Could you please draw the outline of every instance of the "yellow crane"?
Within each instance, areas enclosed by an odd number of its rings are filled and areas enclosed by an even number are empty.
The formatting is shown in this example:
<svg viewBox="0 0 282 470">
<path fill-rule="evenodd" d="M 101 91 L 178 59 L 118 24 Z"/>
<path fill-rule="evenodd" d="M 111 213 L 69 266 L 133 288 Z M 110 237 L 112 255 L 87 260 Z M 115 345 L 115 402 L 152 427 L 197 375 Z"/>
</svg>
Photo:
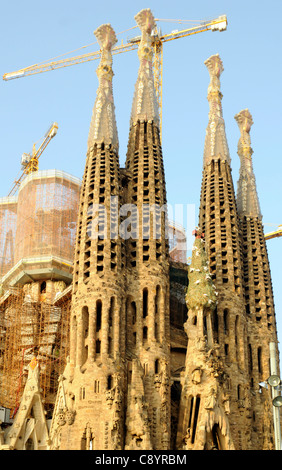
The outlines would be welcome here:
<svg viewBox="0 0 282 470">
<path fill-rule="evenodd" d="M 38 170 L 38 161 L 41 155 L 49 143 L 56 134 L 58 129 L 58 125 L 55 121 L 45 134 L 39 147 L 36 150 L 36 144 L 33 144 L 32 152 L 28 153 L 23 153 L 21 160 L 22 171 L 19 177 L 14 182 L 14 184 L 8 195 L 11 196 L 15 194 L 20 184 L 27 175 Z"/>
<path fill-rule="evenodd" d="M 282 225 L 279 225 L 277 230 L 273 231 L 274 232 L 270 232 L 266 234 L 265 235 L 265 240 L 267 240 L 280 237 L 282 236 Z"/>
<path fill-rule="evenodd" d="M 152 34 L 153 38 L 154 56 L 153 66 L 154 68 L 154 80 L 159 108 L 160 122 L 160 131 L 162 127 L 162 81 L 163 59 L 163 43 L 207 31 L 224 31 L 227 27 L 227 19 L 226 15 L 222 15 L 217 18 L 206 21 L 201 21 L 199 25 L 179 30 L 175 30 L 168 34 L 162 34 L 160 30 L 156 27 Z M 97 51 L 73 57 L 50 61 L 46 63 L 36 64 L 19 70 L 14 72 L 4 74 L 2 79 L 7 81 L 28 76 L 58 69 L 98 59 L 101 57 L 101 51 Z M 113 48 L 112 52 L 114 55 L 137 49 L 141 39 L 141 35 L 128 40 L 126 44 L 119 45 Z M 185 20 L 168 20 L 156 19 L 156 21 L 167 21 L 179 23 L 183 23 Z"/>
</svg>

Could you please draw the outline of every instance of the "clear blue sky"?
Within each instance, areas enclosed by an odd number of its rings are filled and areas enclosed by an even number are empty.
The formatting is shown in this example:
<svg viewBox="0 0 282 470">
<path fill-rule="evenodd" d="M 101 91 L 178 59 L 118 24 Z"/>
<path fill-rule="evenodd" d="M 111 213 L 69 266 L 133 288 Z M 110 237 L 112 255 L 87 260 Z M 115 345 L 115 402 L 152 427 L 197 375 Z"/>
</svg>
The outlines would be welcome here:
<svg viewBox="0 0 282 470">
<path fill-rule="evenodd" d="M 208 121 L 207 91 L 209 76 L 203 61 L 219 52 L 225 69 L 221 77 L 223 100 L 223 111 L 232 163 L 235 190 L 237 186 L 239 163 L 237 148 L 239 130 L 233 115 L 248 107 L 254 119 L 251 136 L 254 153 L 253 162 L 264 223 L 275 225 L 266 227 L 266 233 L 282 222 L 281 196 L 282 72 L 281 50 L 282 42 L 282 0 L 257 1 L 229 0 L 199 0 L 195 2 L 183 0 L 120 1 L 60 0 L 52 4 L 37 0 L 12 0 L 1 4 L 0 53 L 1 75 L 51 58 L 94 42 L 93 31 L 103 23 L 111 23 L 117 34 L 136 25 L 134 17 L 142 8 L 151 8 L 156 18 L 191 20 L 203 20 L 227 14 L 228 28 L 226 32 L 208 32 L 164 44 L 163 101 L 163 148 L 169 204 L 194 204 L 198 215 L 202 169 L 202 160 L 205 132 Z M 0 114 L 1 196 L 6 196 L 20 170 L 20 159 L 23 152 L 29 152 L 33 144 L 43 136 L 51 123 L 57 121 L 59 125 L 58 134 L 48 146 L 40 160 L 40 169 L 61 169 L 81 178 L 83 173 L 88 132 L 98 82 L 96 74 L 97 60 L 92 62 L 8 82 L 0 81 Z M 128 137 L 130 112 L 138 65 L 137 51 L 114 56 L 114 93 L 120 144 L 120 162 L 124 164 Z M 282 337 L 282 296 L 280 281 L 282 238 L 267 241 L 271 267 L 280 341 Z M 159 23 L 164 33 L 179 28 L 179 24 Z M 117 36 L 126 40 L 128 36 L 137 34 L 138 29 Z M 97 44 L 80 52 L 98 50 Z"/>
</svg>

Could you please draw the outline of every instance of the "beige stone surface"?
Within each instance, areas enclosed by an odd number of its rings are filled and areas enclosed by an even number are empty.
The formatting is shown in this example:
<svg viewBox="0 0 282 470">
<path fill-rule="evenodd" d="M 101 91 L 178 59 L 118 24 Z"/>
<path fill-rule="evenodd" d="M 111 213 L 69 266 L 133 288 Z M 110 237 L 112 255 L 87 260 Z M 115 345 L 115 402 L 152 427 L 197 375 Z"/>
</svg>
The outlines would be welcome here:
<svg viewBox="0 0 282 470">
<path fill-rule="evenodd" d="M 169 260 L 166 232 L 166 204 L 167 200 L 162 149 L 152 79 L 152 51 L 151 34 L 154 23 L 152 12 L 146 8 L 135 17 L 142 33 L 139 51 L 140 65 L 134 94 L 125 169 L 120 169 L 112 89 L 112 66 L 111 49 L 116 40 L 111 25 L 102 25 L 96 32 L 102 51 L 101 63 L 98 69 L 99 85 L 89 132 L 88 148 L 81 192 L 74 260 L 70 321 L 70 337 L 69 356 L 64 370 L 59 379 L 50 432 L 46 428 L 37 382 L 34 373 L 30 372 L 20 409 L 12 426 L 0 434 L 2 450 L 30 446 L 55 450 L 265 450 L 274 448 L 271 390 L 260 389 L 259 383 L 269 378 L 269 341 L 277 342 L 274 305 L 269 264 L 258 205 L 237 204 L 231 172 L 231 162 L 222 110 L 220 81 L 223 65 L 218 53 L 205 62 L 210 75 L 208 94 L 210 110 L 205 143 L 199 218 L 190 266 Z M 244 113 L 237 116 L 241 134 L 238 152 L 244 167 L 251 154 L 249 134 L 250 116 Z M 67 286 L 49 281 L 45 290 L 59 303 Z M 34 301 L 39 299 L 39 286 L 35 283 L 24 287 L 25 296 Z M 239 202 L 247 200 L 243 177 L 239 182 Z M 35 421 L 29 414 L 31 409 L 41 410 Z M 253 201 L 258 201 L 255 185 L 251 184 Z M 4 307 L 0 313 L 5 320 L 10 317 Z M 30 433 L 22 432 L 28 419 Z M 33 389 L 31 395 L 26 395 L 31 380 Z M 255 209 L 246 214 L 245 207 Z M 130 214 L 130 224 L 124 224 Z"/>
</svg>

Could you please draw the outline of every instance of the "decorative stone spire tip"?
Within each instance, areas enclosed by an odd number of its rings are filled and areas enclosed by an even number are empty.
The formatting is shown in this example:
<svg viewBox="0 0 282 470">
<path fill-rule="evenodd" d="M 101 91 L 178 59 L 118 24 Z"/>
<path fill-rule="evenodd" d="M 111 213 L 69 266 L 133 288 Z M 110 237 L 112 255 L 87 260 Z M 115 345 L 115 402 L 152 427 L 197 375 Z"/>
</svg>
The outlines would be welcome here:
<svg viewBox="0 0 282 470">
<path fill-rule="evenodd" d="M 241 162 L 239 173 L 239 178 L 237 186 L 237 202 L 238 214 L 253 217 L 257 217 L 261 219 L 261 214 L 259 201 L 257 193 L 255 178 L 252 165 L 252 158 L 253 150 L 251 146 L 250 131 L 253 124 L 253 119 L 249 109 L 244 109 L 234 116 L 234 118 L 237 122 L 240 130 L 240 137 L 238 143 L 238 152 L 237 152 Z"/>
<path fill-rule="evenodd" d="M 112 48 L 117 41 L 116 35 L 111 25 L 108 23 L 109 24 L 104 24 L 100 26 L 94 31 L 94 35 L 95 35 L 100 46 L 102 50 L 107 50 L 111 51 Z"/>
<path fill-rule="evenodd" d="M 112 63 L 112 47 L 116 44 L 117 40 L 114 30 L 110 24 L 104 24 L 97 28 L 94 33 L 101 48 L 101 60 L 96 72 L 99 80 L 99 86 L 97 91 L 97 95 L 93 110 L 88 139 L 88 148 L 92 146 L 96 143 L 99 144 L 104 143 L 112 146 L 117 152 L 118 148 L 118 136 L 116 123 L 115 112 L 112 88 L 112 80 L 113 76 Z"/>
<path fill-rule="evenodd" d="M 140 62 L 137 81 L 136 83 L 132 107 L 130 123 L 132 125 L 138 121 L 153 121 L 159 125 L 159 111 L 154 82 L 154 78 L 152 64 L 153 57 L 152 36 L 152 32 L 155 27 L 155 19 L 150 9 L 143 9 L 134 17 L 141 31 L 141 39 L 138 50 L 138 54 Z"/>
<path fill-rule="evenodd" d="M 250 109 L 244 109 L 234 116 L 234 118 L 237 122 L 239 127 L 240 133 L 241 134 L 240 139 L 238 143 L 238 152 L 239 150 L 239 146 L 243 149 L 244 147 L 253 153 L 251 146 L 250 134 L 251 126 L 253 125 L 253 121 L 252 116 L 249 110 Z"/>
<path fill-rule="evenodd" d="M 222 61 L 218 53 L 211 56 L 204 62 L 209 72 L 210 78 L 210 82 L 208 88 L 208 99 L 210 108 L 209 115 L 209 122 L 207 126 L 204 153 L 204 165 L 210 164 L 212 159 L 220 159 L 223 161 L 227 161 L 230 165 L 230 157 L 226 135 L 225 130 L 225 125 L 223 117 L 221 99 L 222 101 L 222 94 L 220 90 L 220 76 L 224 69 Z"/>
<path fill-rule="evenodd" d="M 142 9 L 134 18 L 136 22 L 141 30 L 142 33 L 147 34 L 151 34 L 153 30 L 156 25 L 154 17 L 151 10 L 149 8 L 147 9 Z"/>
<path fill-rule="evenodd" d="M 219 78 L 221 74 L 224 70 L 223 64 L 219 54 L 215 54 L 215 55 L 210 56 L 204 63 L 208 69 L 210 74 L 211 78 L 215 77 Z"/>
</svg>

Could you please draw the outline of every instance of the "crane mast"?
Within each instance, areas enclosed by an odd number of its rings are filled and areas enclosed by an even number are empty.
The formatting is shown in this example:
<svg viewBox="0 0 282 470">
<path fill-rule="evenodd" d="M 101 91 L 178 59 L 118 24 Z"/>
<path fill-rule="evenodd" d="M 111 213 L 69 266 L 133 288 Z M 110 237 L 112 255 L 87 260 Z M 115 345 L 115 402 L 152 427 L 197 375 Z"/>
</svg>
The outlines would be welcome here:
<svg viewBox="0 0 282 470">
<path fill-rule="evenodd" d="M 8 195 L 11 196 L 15 194 L 19 186 L 25 177 L 29 174 L 38 170 L 38 161 L 41 155 L 54 136 L 56 135 L 58 129 L 58 125 L 55 121 L 45 134 L 41 143 L 37 150 L 34 143 L 32 153 L 24 153 L 21 160 L 22 168 L 22 172 L 19 178 L 15 180 L 14 184 Z"/>
</svg>

